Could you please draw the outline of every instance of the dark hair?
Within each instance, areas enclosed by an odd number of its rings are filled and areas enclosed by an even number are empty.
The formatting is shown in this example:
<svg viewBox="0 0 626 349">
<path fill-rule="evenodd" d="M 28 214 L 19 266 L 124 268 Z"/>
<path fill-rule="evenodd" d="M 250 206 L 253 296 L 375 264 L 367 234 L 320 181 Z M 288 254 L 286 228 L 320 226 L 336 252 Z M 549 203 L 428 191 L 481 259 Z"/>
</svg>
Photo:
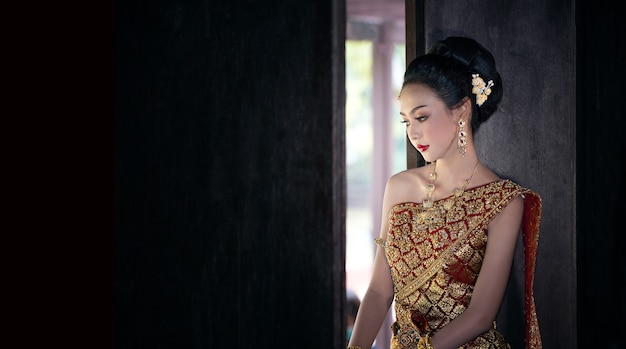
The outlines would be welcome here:
<svg viewBox="0 0 626 349">
<path fill-rule="evenodd" d="M 447 106 L 452 109 L 460 104 L 466 97 L 470 98 L 473 108 L 471 123 L 472 131 L 476 132 L 482 122 L 486 121 L 495 111 L 502 98 L 503 92 L 502 80 L 495 66 L 495 60 L 491 53 L 480 44 L 471 38 L 461 37 L 449 37 L 443 40 L 435 42 L 430 48 L 426 54 L 416 58 L 409 64 L 405 73 L 402 87 L 412 83 L 424 84 L 430 87 Z M 475 72 L 479 74 L 486 83 L 491 79 L 495 83 L 487 100 L 480 107 L 476 103 L 476 95 L 472 93 L 472 76 Z"/>
</svg>

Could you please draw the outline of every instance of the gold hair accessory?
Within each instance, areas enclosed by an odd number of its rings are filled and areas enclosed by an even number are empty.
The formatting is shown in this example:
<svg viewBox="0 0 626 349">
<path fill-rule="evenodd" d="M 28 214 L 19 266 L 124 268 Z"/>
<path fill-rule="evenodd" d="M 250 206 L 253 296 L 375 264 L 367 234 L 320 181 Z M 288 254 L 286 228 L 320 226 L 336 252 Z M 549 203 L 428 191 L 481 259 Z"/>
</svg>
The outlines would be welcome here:
<svg viewBox="0 0 626 349">
<path fill-rule="evenodd" d="M 476 105 L 481 106 L 486 101 L 491 93 L 491 89 L 494 85 L 493 80 L 489 80 L 487 85 L 479 74 L 472 74 L 472 87 L 473 85 L 472 93 L 476 95 Z"/>
<path fill-rule="evenodd" d="M 347 349 L 361 349 L 361 347 L 359 346 L 348 346 Z"/>
</svg>

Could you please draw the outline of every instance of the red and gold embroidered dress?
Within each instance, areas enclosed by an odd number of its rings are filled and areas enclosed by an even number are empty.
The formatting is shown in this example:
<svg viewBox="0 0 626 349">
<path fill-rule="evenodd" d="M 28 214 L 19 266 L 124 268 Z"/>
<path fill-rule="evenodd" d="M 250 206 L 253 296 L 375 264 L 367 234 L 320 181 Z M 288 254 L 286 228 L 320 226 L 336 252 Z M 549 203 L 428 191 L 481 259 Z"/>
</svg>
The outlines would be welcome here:
<svg viewBox="0 0 626 349">
<path fill-rule="evenodd" d="M 394 284 L 396 321 L 393 326 L 392 348 L 415 349 L 421 334 L 431 331 L 435 332 L 464 311 L 469 305 L 475 283 L 482 264 L 488 238 L 487 226 L 493 218 L 505 208 L 510 201 L 519 196 L 524 197 L 524 211 L 522 226 L 525 260 L 525 294 L 526 348 L 542 348 L 533 295 L 533 284 L 541 211 L 541 199 L 537 194 L 507 179 L 504 179 L 466 190 L 459 198 L 452 197 L 436 201 L 433 206 L 441 215 L 429 215 L 420 203 L 407 202 L 393 206 L 389 213 L 389 229 L 386 241 L 376 240 L 384 248 Z M 459 348 L 509 348 L 509 344 L 494 327 Z"/>
</svg>

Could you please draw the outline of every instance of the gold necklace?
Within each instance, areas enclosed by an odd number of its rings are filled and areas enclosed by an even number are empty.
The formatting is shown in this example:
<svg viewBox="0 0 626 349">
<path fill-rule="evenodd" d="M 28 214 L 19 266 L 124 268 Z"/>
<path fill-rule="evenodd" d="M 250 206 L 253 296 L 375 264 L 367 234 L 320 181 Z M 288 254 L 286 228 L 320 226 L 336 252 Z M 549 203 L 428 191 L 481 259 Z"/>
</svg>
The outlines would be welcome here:
<svg viewBox="0 0 626 349">
<path fill-rule="evenodd" d="M 418 224 L 423 224 L 427 225 L 431 228 L 442 225 L 445 221 L 447 210 L 453 207 L 454 203 L 458 197 L 462 196 L 474 175 L 480 162 L 478 160 L 469 178 L 465 180 L 461 188 L 455 188 L 454 193 L 451 197 L 444 202 L 444 204 L 434 208 L 434 203 L 432 196 L 436 188 L 434 182 L 437 178 L 436 167 L 437 162 L 435 160 L 433 170 L 428 177 L 428 183 L 426 186 L 426 193 L 427 193 L 422 205 L 425 210 L 420 213 L 418 217 Z"/>
</svg>

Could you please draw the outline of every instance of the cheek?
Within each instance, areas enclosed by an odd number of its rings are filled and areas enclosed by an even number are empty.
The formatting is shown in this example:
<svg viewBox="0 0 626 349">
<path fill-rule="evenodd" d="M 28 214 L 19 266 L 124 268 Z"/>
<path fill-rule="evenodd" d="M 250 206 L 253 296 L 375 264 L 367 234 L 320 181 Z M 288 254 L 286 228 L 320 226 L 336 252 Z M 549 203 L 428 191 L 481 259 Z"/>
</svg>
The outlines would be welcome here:
<svg viewBox="0 0 626 349">
<path fill-rule="evenodd" d="M 424 128 L 430 133 L 434 135 L 440 135 L 444 134 L 449 127 L 449 125 L 445 122 L 440 121 L 442 120 L 438 120 L 435 122 L 431 123 Z"/>
<path fill-rule="evenodd" d="M 442 121 L 428 125 L 428 128 L 424 130 L 432 137 L 436 137 L 436 139 L 440 140 L 445 143 L 449 141 L 450 137 L 452 137 L 456 134 L 456 130 L 455 125 L 451 124 L 452 123 L 445 121 L 447 120 L 442 120 Z"/>
</svg>

